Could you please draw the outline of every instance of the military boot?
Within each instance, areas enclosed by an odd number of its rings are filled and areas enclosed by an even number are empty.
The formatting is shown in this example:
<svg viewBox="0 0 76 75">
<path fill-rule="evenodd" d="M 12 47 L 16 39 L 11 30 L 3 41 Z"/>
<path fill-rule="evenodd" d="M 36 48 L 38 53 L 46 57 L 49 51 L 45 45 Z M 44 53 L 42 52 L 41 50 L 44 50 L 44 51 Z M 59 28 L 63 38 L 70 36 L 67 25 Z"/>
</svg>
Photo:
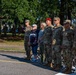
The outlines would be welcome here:
<svg viewBox="0 0 76 75">
<path fill-rule="evenodd" d="M 51 69 L 55 70 L 57 66 L 58 65 L 54 65 L 53 63 L 53 68 Z"/>
<path fill-rule="evenodd" d="M 63 73 L 68 74 L 72 73 L 71 72 L 71 67 L 70 67 Z"/>
<path fill-rule="evenodd" d="M 56 70 L 60 70 L 61 69 L 61 65 L 59 64 L 58 63 L 55 69 Z"/>
<path fill-rule="evenodd" d="M 66 68 L 63 69 L 62 72 L 63 73 L 67 72 L 68 70 L 67 66 Z"/>
</svg>

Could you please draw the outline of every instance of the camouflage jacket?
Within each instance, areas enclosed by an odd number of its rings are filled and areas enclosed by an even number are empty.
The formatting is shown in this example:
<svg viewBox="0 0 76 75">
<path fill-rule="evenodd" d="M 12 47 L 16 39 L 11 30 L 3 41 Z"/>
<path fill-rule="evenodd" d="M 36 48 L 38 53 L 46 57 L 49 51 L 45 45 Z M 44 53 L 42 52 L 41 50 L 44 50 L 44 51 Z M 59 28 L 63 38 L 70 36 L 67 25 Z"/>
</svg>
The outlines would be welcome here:
<svg viewBox="0 0 76 75">
<path fill-rule="evenodd" d="M 63 41 L 62 45 L 68 47 L 72 47 L 73 45 L 74 37 L 74 33 L 73 29 L 69 29 L 71 28 L 68 29 L 63 31 Z"/>
<path fill-rule="evenodd" d="M 47 26 L 44 30 L 43 40 L 44 44 L 51 44 L 52 42 L 52 26 Z"/>
<path fill-rule="evenodd" d="M 73 46 L 76 50 L 76 27 L 74 27 L 74 39 Z"/>
<path fill-rule="evenodd" d="M 26 27 L 25 30 L 25 37 L 29 37 L 30 33 L 31 33 L 32 27 L 30 26 L 28 27 Z"/>
<path fill-rule="evenodd" d="M 53 45 L 61 45 L 62 43 L 62 35 L 63 27 L 61 25 L 58 27 L 54 27 L 53 31 L 52 44 Z"/>
</svg>

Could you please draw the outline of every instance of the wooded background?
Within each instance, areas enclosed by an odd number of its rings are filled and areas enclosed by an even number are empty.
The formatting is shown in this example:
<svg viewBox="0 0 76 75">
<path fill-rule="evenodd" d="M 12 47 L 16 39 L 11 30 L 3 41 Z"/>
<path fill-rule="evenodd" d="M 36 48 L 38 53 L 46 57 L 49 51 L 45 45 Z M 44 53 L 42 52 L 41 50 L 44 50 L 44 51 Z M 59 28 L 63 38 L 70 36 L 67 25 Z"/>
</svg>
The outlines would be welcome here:
<svg viewBox="0 0 76 75">
<path fill-rule="evenodd" d="M 8 24 L 13 23 L 16 25 L 19 25 L 20 23 L 24 23 L 25 18 L 26 19 L 30 19 L 31 23 L 32 25 L 32 23 L 36 23 L 40 21 L 44 21 L 46 17 L 49 17 L 54 18 L 55 16 L 59 16 L 61 19 L 61 24 L 63 24 L 63 22 L 65 19 L 69 19 L 71 20 L 76 18 L 76 0 L 0 0 L 0 22 L 1 20 L 5 23 L 6 21 Z"/>
</svg>

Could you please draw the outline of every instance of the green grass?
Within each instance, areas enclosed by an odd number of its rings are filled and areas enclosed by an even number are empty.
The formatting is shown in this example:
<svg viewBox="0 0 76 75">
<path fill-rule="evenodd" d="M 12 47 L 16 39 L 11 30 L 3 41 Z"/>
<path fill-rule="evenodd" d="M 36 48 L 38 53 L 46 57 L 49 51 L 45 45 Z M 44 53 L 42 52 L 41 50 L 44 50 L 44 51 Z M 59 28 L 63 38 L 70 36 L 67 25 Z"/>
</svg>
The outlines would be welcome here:
<svg viewBox="0 0 76 75">
<path fill-rule="evenodd" d="M 16 41 L 5 41 L 5 40 L 2 42 L 0 42 L 0 51 L 4 51 L 13 52 L 25 52 L 24 47 L 24 40 Z"/>
<path fill-rule="evenodd" d="M 22 48 L 22 50 L 15 48 L 0 48 L 0 51 L 5 52 L 25 52 Z"/>
</svg>

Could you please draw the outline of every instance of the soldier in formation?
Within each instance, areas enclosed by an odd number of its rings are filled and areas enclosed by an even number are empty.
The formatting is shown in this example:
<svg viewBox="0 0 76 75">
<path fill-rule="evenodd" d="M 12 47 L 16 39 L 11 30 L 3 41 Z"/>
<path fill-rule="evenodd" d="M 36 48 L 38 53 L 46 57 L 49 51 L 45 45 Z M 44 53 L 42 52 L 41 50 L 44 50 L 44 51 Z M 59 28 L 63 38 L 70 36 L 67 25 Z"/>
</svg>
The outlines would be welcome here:
<svg viewBox="0 0 76 75">
<path fill-rule="evenodd" d="M 46 21 L 46 25 L 43 21 L 43 23 L 41 23 L 41 29 L 42 29 L 39 33 L 38 43 L 39 43 L 40 50 L 41 54 L 40 53 L 41 57 L 41 62 L 45 64 L 43 65 L 47 65 L 49 66 L 55 70 L 60 70 L 62 69 L 62 72 L 65 73 L 71 73 L 73 59 L 74 59 L 75 67 L 76 65 L 76 27 L 74 27 L 74 30 L 71 26 L 71 21 L 69 20 L 65 20 L 63 27 L 60 23 L 60 19 L 59 17 L 55 17 L 54 20 L 54 25 L 52 25 L 52 20 L 51 18 L 47 18 Z M 24 43 L 27 57 L 28 58 L 30 59 L 31 55 L 30 57 L 30 48 L 28 44 L 28 40 L 29 40 L 28 38 L 31 31 L 31 26 L 29 24 L 29 20 L 26 20 L 25 22 L 26 26 L 25 35 L 25 45 Z M 62 61 L 65 67 L 63 70 L 62 68 Z M 43 62 L 43 60 L 45 56 L 45 60 Z M 44 53 L 44 57 L 43 55 Z M 63 60 L 62 58 L 63 56 Z"/>
<path fill-rule="evenodd" d="M 26 52 L 26 57 L 27 55 L 26 59 L 30 60 L 31 56 L 30 51 L 29 40 L 29 36 L 31 32 L 32 28 L 30 25 L 30 21 L 29 20 L 25 20 L 25 30 L 24 43 L 25 50 Z"/>
<path fill-rule="evenodd" d="M 76 69 L 76 25 L 74 28 L 74 37 L 73 48 L 72 47 L 73 53 L 73 65 Z M 76 73 L 76 70 L 75 71 Z"/>
<path fill-rule="evenodd" d="M 45 57 L 45 65 L 50 65 L 52 61 L 52 53 L 51 55 L 52 51 L 52 46 L 51 48 L 52 44 L 52 28 L 53 30 L 52 19 L 51 18 L 47 18 L 46 21 L 46 25 L 47 25 L 44 30 L 43 42 L 44 44 Z"/>
<path fill-rule="evenodd" d="M 65 73 L 71 73 L 72 65 L 72 58 L 73 60 L 72 55 L 72 51 L 73 53 L 72 49 L 73 47 L 73 43 L 74 39 L 73 41 L 74 37 L 74 33 L 73 29 L 70 28 L 71 22 L 70 20 L 66 20 L 64 23 L 64 28 L 65 28 L 63 32 L 63 38 L 62 47 L 63 55 L 63 59 L 64 61 L 63 62 L 65 66 L 65 69 L 62 71 Z"/>
<path fill-rule="evenodd" d="M 55 70 L 59 70 L 61 67 L 61 52 L 62 38 L 62 32 L 63 28 L 61 24 L 60 23 L 60 18 L 59 17 L 55 17 L 54 19 L 54 23 L 55 25 L 53 30 L 52 41 L 52 55 L 53 59 L 52 57 L 53 65 L 54 65 L 53 68 Z"/>
</svg>

